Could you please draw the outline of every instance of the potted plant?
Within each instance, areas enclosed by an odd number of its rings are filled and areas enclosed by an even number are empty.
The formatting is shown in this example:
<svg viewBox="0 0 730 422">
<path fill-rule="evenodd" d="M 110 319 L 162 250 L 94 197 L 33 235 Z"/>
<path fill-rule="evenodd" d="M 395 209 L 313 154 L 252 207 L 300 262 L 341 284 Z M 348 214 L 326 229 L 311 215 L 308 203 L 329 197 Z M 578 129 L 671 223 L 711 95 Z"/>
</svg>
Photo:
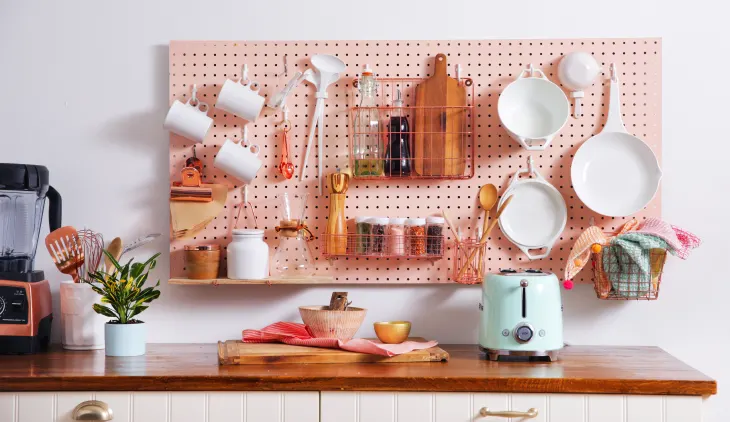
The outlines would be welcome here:
<svg viewBox="0 0 730 422">
<path fill-rule="evenodd" d="M 85 282 L 90 285 L 95 292 L 102 296 L 101 303 L 93 304 L 93 310 L 99 314 L 113 319 L 105 324 L 105 347 L 107 356 L 135 356 L 144 355 L 146 351 L 146 327 L 144 322 L 134 318 L 148 308 L 147 304 L 160 297 L 160 291 L 156 289 L 160 284 L 159 279 L 155 286 L 145 287 L 150 271 L 155 268 L 159 252 L 143 263 L 135 263 L 131 258 L 123 267 L 109 252 L 103 251 L 113 265 L 109 273 L 104 271 L 93 272 Z"/>
</svg>

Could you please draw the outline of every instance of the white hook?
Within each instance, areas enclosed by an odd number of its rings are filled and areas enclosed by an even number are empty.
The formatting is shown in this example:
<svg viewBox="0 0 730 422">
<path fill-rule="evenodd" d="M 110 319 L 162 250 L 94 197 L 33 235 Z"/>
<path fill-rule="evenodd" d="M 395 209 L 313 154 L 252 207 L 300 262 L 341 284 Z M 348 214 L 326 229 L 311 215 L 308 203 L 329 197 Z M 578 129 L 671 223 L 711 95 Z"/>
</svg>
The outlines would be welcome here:
<svg viewBox="0 0 730 422">
<path fill-rule="evenodd" d="M 242 189 L 243 197 L 243 207 L 246 207 L 249 202 L 248 199 L 248 184 L 244 184 Z"/>
<path fill-rule="evenodd" d="M 458 83 L 460 84 L 461 82 L 461 74 L 462 68 L 460 64 L 456 64 L 455 67 L 455 74 L 457 82 Z"/>
<path fill-rule="evenodd" d="M 243 125 L 242 130 L 242 141 L 241 141 L 244 146 L 248 144 L 248 129 L 247 125 Z"/>
<path fill-rule="evenodd" d="M 193 84 L 192 93 L 191 102 L 195 103 L 198 102 L 197 93 L 197 84 Z"/>
<path fill-rule="evenodd" d="M 527 159 L 527 163 L 528 175 L 534 175 L 533 166 L 534 161 L 531 155 L 529 155 Z"/>
<path fill-rule="evenodd" d="M 288 122 L 289 118 L 289 110 L 287 105 L 285 104 L 282 106 L 283 120 L 285 123 Z"/>
<path fill-rule="evenodd" d="M 245 83 L 248 82 L 248 65 L 244 63 L 242 67 L 241 82 Z"/>
<path fill-rule="evenodd" d="M 528 68 L 529 76 L 532 77 L 534 76 L 534 68 L 532 64 L 530 63 L 528 66 Z"/>
<path fill-rule="evenodd" d="M 610 78 L 612 82 L 618 82 L 617 70 L 616 65 L 615 63 L 611 63 L 609 68 L 610 70 Z"/>
</svg>

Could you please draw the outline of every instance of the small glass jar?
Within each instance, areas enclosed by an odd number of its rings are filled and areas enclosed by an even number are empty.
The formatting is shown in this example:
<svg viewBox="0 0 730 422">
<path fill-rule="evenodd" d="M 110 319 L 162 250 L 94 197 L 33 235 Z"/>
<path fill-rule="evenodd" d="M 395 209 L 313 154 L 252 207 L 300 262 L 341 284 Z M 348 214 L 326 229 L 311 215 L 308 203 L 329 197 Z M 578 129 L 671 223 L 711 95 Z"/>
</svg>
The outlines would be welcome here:
<svg viewBox="0 0 730 422">
<path fill-rule="evenodd" d="M 370 241 L 371 223 L 368 221 L 373 217 L 362 216 L 364 217 L 355 217 L 356 235 L 356 243 L 355 254 L 365 254 L 369 253 L 370 249 Z"/>
<path fill-rule="evenodd" d="M 386 230 L 390 220 L 386 217 L 376 217 L 369 220 L 371 227 L 371 254 L 384 254 L 386 251 Z"/>
<path fill-rule="evenodd" d="M 414 256 L 424 255 L 426 252 L 426 218 L 410 218 L 405 221 L 408 249 L 408 254 Z"/>
<path fill-rule="evenodd" d="M 267 244 L 263 241 L 264 230 L 258 229 L 234 229 L 232 232 L 232 241 L 228 246 L 227 251 L 228 279 L 253 280 L 266 278 L 269 274 L 269 249 Z"/>
<path fill-rule="evenodd" d="M 406 218 L 390 218 L 387 235 L 388 244 L 387 246 L 389 255 L 404 255 L 407 253 L 405 225 Z"/>
<path fill-rule="evenodd" d="M 443 233 L 445 221 L 444 217 L 431 216 L 426 218 L 426 253 L 429 255 L 443 255 Z"/>
<path fill-rule="evenodd" d="M 184 247 L 185 253 L 185 264 L 188 278 L 200 280 L 203 279 L 214 279 L 218 278 L 220 259 L 220 249 L 219 245 L 187 245 Z"/>
</svg>

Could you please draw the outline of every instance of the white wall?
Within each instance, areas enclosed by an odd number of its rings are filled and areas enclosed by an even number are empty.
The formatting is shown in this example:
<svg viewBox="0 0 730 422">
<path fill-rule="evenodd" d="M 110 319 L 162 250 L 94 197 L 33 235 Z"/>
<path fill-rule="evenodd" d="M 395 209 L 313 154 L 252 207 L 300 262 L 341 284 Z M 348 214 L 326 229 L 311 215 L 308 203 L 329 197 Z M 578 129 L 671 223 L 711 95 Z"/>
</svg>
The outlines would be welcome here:
<svg viewBox="0 0 730 422">
<path fill-rule="evenodd" d="M 65 223 L 101 230 L 109 238 L 119 235 L 128 238 L 150 231 L 168 233 L 168 206 L 167 135 L 161 127 L 167 103 L 167 45 L 170 40 L 319 39 L 438 39 L 620 37 L 663 36 L 664 160 L 663 203 L 664 219 L 697 232 L 706 242 L 688 261 L 670 260 L 660 301 L 649 303 L 597 302 L 589 285 L 565 294 L 566 338 L 570 343 L 657 345 L 720 381 L 721 390 L 730 379 L 730 367 L 724 358 L 730 346 L 726 299 L 730 291 L 727 275 L 729 228 L 721 223 L 728 213 L 726 159 L 730 152 L 725 122 L 727 118 L 728 2 L 700 0 L 690 2 L 618 0 L 599 2 L 580 0 L 528 1 L 311 1 L 139 0 L 115 1 L 86 0 L 62 1 L 0 0 L 0 162 L 38 163 L 50 166 L 53 185 L 63 194 Z M 164 256 L 157 275 L 163 280 L 162 297 L 144 316 L 150 324 L 150 342 L 211 342 L 238 337 L 242 329 L 297 317 L 296 305 L 326 302 L 332 289 L 282 286 L 181 287 L 165 285 L 168 262 Z M 393 318 L 413 320 L 415 333 L 447 342 L 475 343 L 479 289 L 453 286 L 423 287 L 347 287 L 360 306 L 370 309 L 362 335 L 372 335 L 368 322 Z M 730 409 L 728 393 L 712 400 L 707 421 L 720 421 Z M 62 278 L 42 250 L 37 263 L 55 283 Z M 155 246 L 166 251 L 164 240 Z"/>
</svg>

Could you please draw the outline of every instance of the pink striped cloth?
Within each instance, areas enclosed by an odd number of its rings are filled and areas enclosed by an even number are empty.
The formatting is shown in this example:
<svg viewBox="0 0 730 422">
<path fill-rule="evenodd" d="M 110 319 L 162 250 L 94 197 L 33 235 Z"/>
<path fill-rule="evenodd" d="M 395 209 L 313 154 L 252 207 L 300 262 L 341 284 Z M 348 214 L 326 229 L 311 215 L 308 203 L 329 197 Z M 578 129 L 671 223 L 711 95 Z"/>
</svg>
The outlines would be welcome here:
<svg viewBox="0 0 730 422">
<path fill-rule="evenodd" d="M 340 349 L 355 352 L 380 355 L 389 357 L 407 353 L 414 350 L 428 349 L 437 345 L 437 341 L 420 342 L 408 341 L 398 344 L 385 344 L 378 341 L 363 339 L 352 339 L 348 341 L 341 341 L 337 339 L 325 338 L 315 338 L 305 324 L 290 322 L 277 322 L 259 330 L 247 329 L 242 332 L 242 341 L 246 343 L 268 343 L 279 342 L 292 345 Z"/>
<path fill-rule="evenodd" d="M 701 242 L 699 238 L 693 234 L 680 228 L 665 222 L 661 219 L 650 217 L 645 220 L 636 232 L 656 236 L 664 240 L 673 250 L 673 254 L 683 259 L 687 258 L 692 250 L 700 246 Z"/>
</svg>

